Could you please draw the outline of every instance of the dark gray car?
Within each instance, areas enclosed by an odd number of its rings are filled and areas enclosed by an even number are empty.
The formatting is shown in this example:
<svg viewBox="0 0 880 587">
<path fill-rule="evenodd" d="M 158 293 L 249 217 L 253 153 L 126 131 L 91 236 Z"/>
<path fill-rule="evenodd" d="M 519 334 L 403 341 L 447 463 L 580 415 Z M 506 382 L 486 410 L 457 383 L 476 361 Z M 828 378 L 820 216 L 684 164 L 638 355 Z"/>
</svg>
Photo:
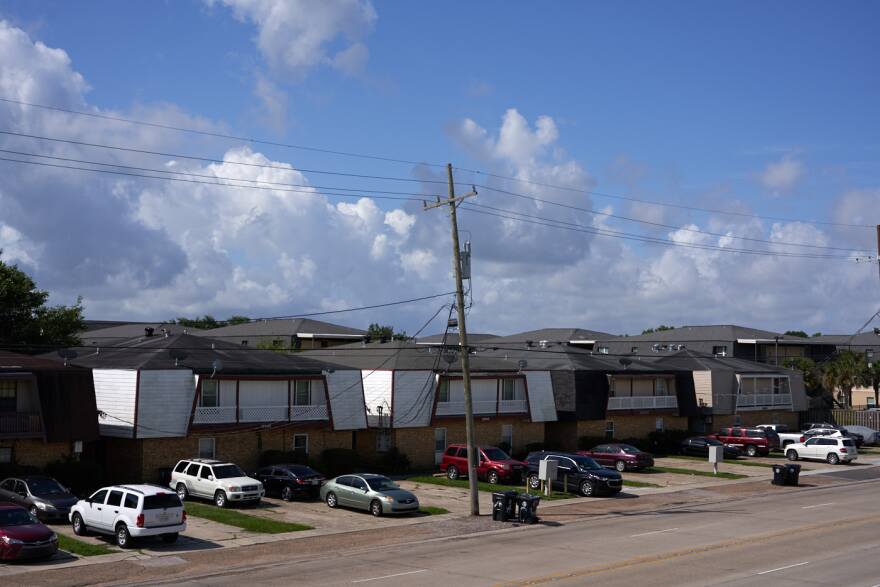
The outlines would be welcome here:
<svg viewBox="0 0 880 587">
<path fill-rule="evenodd" d="M 0 482 L 0 501 L 11 502 L 24 507 L 41 520 L 61 520 L 66 521 L 71 507 L 79 500 L 53 478 L 42 476 L 21 476 L 23 477 L 8 478 Z"/>
<path fill-rule="evenodd" d="M 390 479 L 381 475 L 369 474 L 342 475 L 326 482 L 322 487 L 320 493 L 321 498 L 332 508 L 341 506 L 367 510 L 375 516 L 386 514 L 417 512 L 419 508 L 419 502 L 414 494 L 401 488 Z"/>
</svg>

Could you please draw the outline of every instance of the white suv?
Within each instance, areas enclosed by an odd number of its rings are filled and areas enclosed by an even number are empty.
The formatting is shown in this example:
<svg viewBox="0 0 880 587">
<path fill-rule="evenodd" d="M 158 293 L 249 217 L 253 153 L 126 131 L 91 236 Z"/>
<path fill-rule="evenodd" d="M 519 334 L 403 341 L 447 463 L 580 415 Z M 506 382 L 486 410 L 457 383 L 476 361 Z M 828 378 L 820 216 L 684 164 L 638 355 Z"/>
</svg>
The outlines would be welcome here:
<svg viewBox="0 0 880 587">
<path fill-rule="evenodd" d="M 815 436 L 802 443 L 795 443 L 787 445 L 785 453 L 788 459 L 793 461 L 800 458 L 824 460 L 833 465 L 843 462 L 849 463 L 857 459 L 858 455 L 855 441 L 847 437 L 821 436 Z"/>
<path fill-rule="evenodd" d="M 164 542 L 173 543 L 186 528 L 186 515 L 183 505 L 177 495 L 160 486 L 148 485 L 117 485 L 100 489 L 85 500 L 79 500 L 70 510 L 69 517 L 74 533 L 81 536 L 91 531 L 115 536 L 118 545 L 123 548 L 129 547 L 132 539 L 150 536 L 160 536 Z"/>
<path fill-rule="evenodd" d="M 183 500 L 190 496 L 200 497 L 212 500 L 217 507 L 226 507 L 230 501 L 248 503 L 255 505 L 259 503 L 265 492 L 261 482 L 246 475 L 237 465 L 216 460 L 204 459 L 187 459 L 179 461 L 172 471 L 170 486 L 176 491 L 179 498 Z"/>
</svg>

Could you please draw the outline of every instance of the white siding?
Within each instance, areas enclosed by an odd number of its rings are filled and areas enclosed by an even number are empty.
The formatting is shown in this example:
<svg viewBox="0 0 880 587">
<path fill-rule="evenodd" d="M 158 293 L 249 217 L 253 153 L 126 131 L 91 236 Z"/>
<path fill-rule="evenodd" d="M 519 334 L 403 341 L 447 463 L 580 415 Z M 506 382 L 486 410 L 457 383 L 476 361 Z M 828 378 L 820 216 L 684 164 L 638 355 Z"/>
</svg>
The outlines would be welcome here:
<svg viewBox="0 0 880 587">
<path fill-rule="evenodd" d="M 363 396 L 366 409 L 371 421 L 376 420 L 378 423 L 378 406 L 382 406 L 382 411 L 385 416 L 391 412 L 393 372 L 388 370 L 380 371 L 374 371 L 362 370 L 363 386 Z"/>
<path fill-rule="evenodd" d="M 97 409 L 105 413 L 107 417 L 99 418 L 99 428 L 101 436 L 132 438 L 135 413 L 135 403 L 137 379 L 137 370 L 117 370 L 95 369 L 93 373 Z"/>
<path fill-rule="evenodd" d="M 394 398 L 393 427 L 398 428 L 429 426 L 431 420 L 433 408 L 436 383 L 436 375 L 431 371 L 395 371 L 394 376 Z"/>
<path fill-rule="evenodd" d="M 365 404 L 364 397 L 364 390 L 361 371 L 351 370 L 338 370 L 326 373 L 327 390 L 330 402 L 334 430 L 348 430 L 365 429 L 367 424 L 364 409 Z"/>
<path fill-rule="evenodd" d="M 137 404 L 138 416 L 137 420 L 138 428 L 136 438 L 184 437 L 187 432 L 195 393 L 193 373 L 187 369 L 176 369 L 172 370 L 141 370 Z"/>
<path fill-rule="evenodd" d="M 712 372 L 707 370 L 705 371 L 694 371 L 693 376 L 695 391 L 695 395 L 698 406 L 713 407 L 712 384 Z"/>
<path fill-rule="evenodd" d="M 239 383 L 239 405 L 242 407 L 253 407 L 257 406 L 274 407 L 278 407 L 282 406 L 286 408 L 288 404 L 288 380 L 241 380 Z"/>
<path fill-rule="evenodd" d="M 525 373 L 526 377 L 531 420 L 537 422 L 557 421 L 557 416 L 550 373 L 546 371 L 530 371 Z"/>
<path fill-rule="evenodd" d="M 235 380 L 220 380 L 219 385 L 218 406 L 229 406 L 233 407 L 236 406 L 236 392 L 237 384 Z"/>
</svg>

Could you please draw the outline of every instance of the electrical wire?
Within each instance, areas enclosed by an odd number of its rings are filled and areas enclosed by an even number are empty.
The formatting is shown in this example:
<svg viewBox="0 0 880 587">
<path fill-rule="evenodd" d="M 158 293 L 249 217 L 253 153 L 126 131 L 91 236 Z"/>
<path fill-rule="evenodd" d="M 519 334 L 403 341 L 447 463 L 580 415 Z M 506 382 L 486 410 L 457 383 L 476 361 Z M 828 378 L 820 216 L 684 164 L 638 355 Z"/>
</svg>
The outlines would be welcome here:
<svg viewBox="0 0 880 587">
<path fill-rule="evenodd" d="M 17 100 L 5 97 L 0 97 L 0 102 L 88 117 L 130 124 L 218 138 L 228 139 L 250 143 L 334 155 L 412 165 L 423 165 L 433 167 L 446 167 L 442 164 L 400 159 L 368 154 L 334 150 L 302 145 L 272 141 L 250 137 L 183 127 L 102 114 L 95 112 L 89 112 Z"/>
</svg>

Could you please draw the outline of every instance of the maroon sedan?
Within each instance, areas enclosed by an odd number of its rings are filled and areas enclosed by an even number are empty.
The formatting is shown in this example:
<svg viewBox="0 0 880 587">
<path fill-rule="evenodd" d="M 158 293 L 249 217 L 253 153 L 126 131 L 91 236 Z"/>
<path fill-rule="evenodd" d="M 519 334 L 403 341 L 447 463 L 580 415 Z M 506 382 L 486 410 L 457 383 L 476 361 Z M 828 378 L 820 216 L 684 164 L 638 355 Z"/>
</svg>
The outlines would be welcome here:
<svg viewBox="0 0 880 587">
<path fill-rule="evenodd" d="M 6 503 L 0 503 L 0 560 L 19 560 L 41 558 L 48 558 L 55 554 L 58 549 L 58 537 L 53 531 L 40 522 L 25 509 L 17 505 Z"/>
<path fill-rule="evenodd" d="M 621 472 L 628 470 L 638 470 L 652 467 L 655 463 L 652 455 L 627 444 L 611 443 L 597 446 L 588 451 L 579 451 L 578 454 L 590 457 L 601 464 L 606 467 L 612 467 Z"/>
</svg>

